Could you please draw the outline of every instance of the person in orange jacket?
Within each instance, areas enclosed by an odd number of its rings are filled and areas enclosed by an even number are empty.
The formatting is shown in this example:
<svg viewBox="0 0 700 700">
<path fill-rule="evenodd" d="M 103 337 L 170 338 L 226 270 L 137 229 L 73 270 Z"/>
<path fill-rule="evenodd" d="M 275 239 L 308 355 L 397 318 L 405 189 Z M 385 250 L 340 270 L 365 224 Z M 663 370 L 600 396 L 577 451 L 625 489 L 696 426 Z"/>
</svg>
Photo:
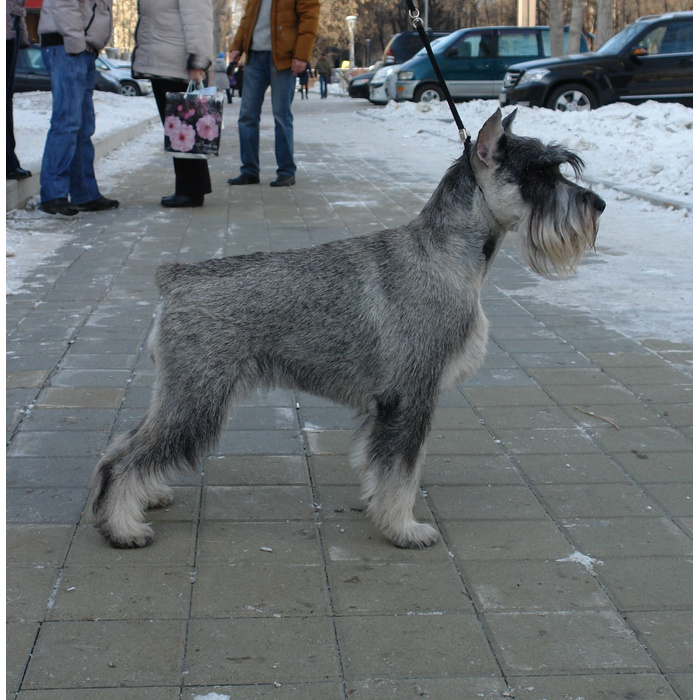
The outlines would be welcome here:
<svg viewBox="0 0 700 700">
<path fill-rule="evenodd" d="M 310 59 L 318 27 L 320 0 L 248 0 L 240 25 L 234 37 L 230 51 L 231 60 L 237 62 L 242 54 L 246 54 L 245 77 L 245 92 L 242 96 L 238 122 L 241 157 L 242 163 L 239 176 L 228 180 L 230 186 L 260 183 L 259 144 L 259 123 L 265 92 L 270 86 L 275 129 L 275 153 L 277 164 L 277 176 L 270 186 L 281 187 L 294 185 L 296 168 L 294 160 L 292 103 L 297 75 L 304 71 Z"/>
</svg>

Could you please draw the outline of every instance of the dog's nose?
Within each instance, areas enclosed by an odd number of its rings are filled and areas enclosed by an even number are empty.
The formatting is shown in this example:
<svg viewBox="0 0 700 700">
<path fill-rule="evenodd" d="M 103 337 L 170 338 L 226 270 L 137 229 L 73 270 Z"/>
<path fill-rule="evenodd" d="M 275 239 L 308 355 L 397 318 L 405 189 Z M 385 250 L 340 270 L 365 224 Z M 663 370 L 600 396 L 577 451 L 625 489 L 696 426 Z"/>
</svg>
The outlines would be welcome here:
<svg viewBox="0 0 700 700">
<path fill-rule="evenodd" d="M 596 210 L 601 213 L 605 210 L 606 206 L 606 202 L 600 197 L 594 194 L 593 197 L 593 205 Z"/>
</svg>

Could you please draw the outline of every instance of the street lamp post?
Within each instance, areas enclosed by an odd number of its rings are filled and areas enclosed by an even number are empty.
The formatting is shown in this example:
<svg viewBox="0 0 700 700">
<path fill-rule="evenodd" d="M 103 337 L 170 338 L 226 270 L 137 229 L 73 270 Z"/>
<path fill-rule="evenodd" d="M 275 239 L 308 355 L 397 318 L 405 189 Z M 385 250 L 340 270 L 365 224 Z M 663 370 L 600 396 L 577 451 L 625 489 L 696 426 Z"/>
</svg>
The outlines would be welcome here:
<svg viewBox="0 0 700 700">
<path fill-rule="evenodd" d="M 349 56 L 350 70 L 355 69 L 355 61 L 354 38 L 354 29 L 357 18 L 356 16 L 348 16 L 345 18 L 348 26 L 350 37 L 350 51 Z"/>
</svg>

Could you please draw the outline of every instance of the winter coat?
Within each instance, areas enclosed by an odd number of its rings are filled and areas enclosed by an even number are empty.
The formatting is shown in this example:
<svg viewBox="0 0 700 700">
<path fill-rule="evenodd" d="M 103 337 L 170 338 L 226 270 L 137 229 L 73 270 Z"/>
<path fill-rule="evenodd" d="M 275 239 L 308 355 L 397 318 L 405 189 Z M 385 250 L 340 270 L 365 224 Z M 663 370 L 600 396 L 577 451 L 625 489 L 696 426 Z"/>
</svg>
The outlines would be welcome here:
<svg viewBox="0 0 700 700">
<path fill-rule="evenodd" d="M 318 60 L 316 64 L 315 70 L 318 75 L 325 75 L 330 77 L 332 70 L 331 64 L 328 58 L 322 55 Z"/>
<path fill-rule="evenodd" d="M 291 69 L 292 59 L 297 59 L 306 62 L 310 60 L 318 27 L 320 8 L 320 0 L 272 0 L 271 20 L 272 56 L 274 65 L 277 70 Z M 234 37 L 231 49 L 248 55 L 250 51 L 252 38 L 261 0 L 248 0 L 238 29 Z"/>
<path fill-rule="evenodd" d="M 29 38 L 25 19 L 26 13 L 24 8 L 25 0 L 6 0 L 6 11 L 7 29 L 6 40 L 19 39 L 20 46 L 24 47 L 29 45 Z M 19 37 L 16 36 L 14 20 L 19 16 Z"/>
<path fill-rule="evenodd" d="M 66 53 L 76 55 L 89 49 L 98 52 L 107 45 L 112 33 L 112 0 L 43 0 L 38 28 L 39 35 L 52 34 L 60 34 L 63 38 L 63 43 Z"/>
<path fill-rule="evenodd" d="M 190 80 L 189 70 L 206 70 L 210 67 L 213 48 L 213 16 L 211 0 L 139 0 L 139 16 L 135 32 L 135 46 L 132 56 L 132 72 L 135 77 L 151 78 L 156 77 L 180 80 Z"/>
<path fill-rule="evenodd" d="M 229 77 L 227 73 L 227 68 L 226 59 L 223 57 L 218 57 L 214 60 L 215 80 L 215 87 L 220 90 L 226 90 L 230 88 L 229 81 Z"/>
</svg>

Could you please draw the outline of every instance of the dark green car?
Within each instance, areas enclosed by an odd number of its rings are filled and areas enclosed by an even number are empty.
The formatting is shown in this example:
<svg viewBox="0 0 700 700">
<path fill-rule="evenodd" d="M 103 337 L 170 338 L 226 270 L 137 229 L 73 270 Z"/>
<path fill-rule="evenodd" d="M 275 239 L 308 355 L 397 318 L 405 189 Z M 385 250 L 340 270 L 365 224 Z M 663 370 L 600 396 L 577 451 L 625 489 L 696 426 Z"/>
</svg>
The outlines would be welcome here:
<svg viewBox="0 0 700 700">
<path fill-rule="evenodd" d="M 461 29 L 432 43 L 432 48 L 452 97 L 456 99 L 490 99 L 498 96 L 508 67 L 513 64 L 551 55 L 549 27 L 520 27 L 504 26 Z M 435 99 L 444 100 L 445 96 L 437 81 L 434 70 L 424 48 L 414 57 L 402 65 L 398 74 L 397 100 L 429 101 Z M 581 34 L 580 51 L 588 51 L 589 47 L 585 36 Z M 568 39 L 568 28 L 565 28 L 565 46 Z"/>
</svg>

